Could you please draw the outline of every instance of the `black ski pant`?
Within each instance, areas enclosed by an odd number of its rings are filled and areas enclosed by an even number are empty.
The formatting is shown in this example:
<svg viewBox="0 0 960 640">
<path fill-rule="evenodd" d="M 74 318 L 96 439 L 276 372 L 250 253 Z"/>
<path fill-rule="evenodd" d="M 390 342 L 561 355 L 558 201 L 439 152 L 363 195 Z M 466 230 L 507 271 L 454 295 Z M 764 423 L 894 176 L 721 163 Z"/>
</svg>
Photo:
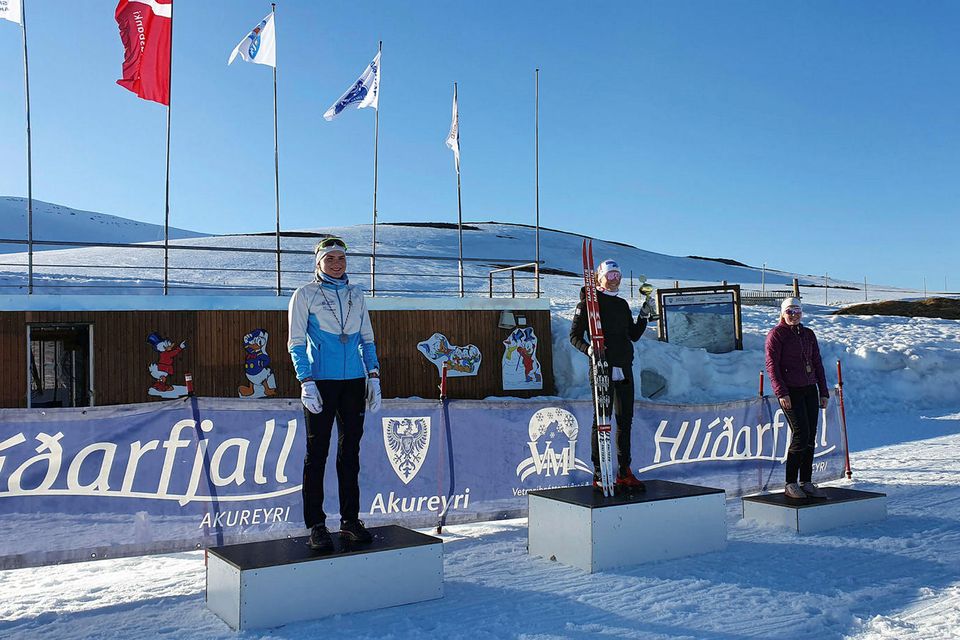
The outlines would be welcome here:
<svg viewBox="0 0 960 640">
<path fill-rule="evenodd" d="M 812 482 L 812 471 L 819 413 L 820 409 L 818 388 L 815 384 L 802 387 L 788 387 L 791 409 L 784 412 L 792 432 L 786 458 L 786 483 L 797 483 L 799 474 L 799 482 Z"/>
<path fill-rule="evenodd" d="M 615 434 L 615 440 L 618 468 L 622 470 L 629 469 L 632 461 L 631 452 L 631 433 L 634 410 L 634 385 L 631 368 L 623 368 L 624 380 L 610 383 L 610 401 L 606 408 L 607 415 L 613 414 L 616 423 Z M 597 417 L 595 413 L 592 428 L 591 451 L 595 478 L 600 478 L 600 464 Z M 591 386 L 593 384 L 591 375 Z"/>
<path fill-rule="evenodd" d="M 306 429 L 306 454 L 304 460 L 302 492 L 304 520 L 308 529 L 316 525 L 325 525 L 326 514 L 323 508 L 324 494 L 324 477 L 334 419 L 338 426 L 338 435 L 336 464 L 339 492 L 340 515 L 343 521 L 356 520 L 359 516 L 359 476 L 360 466 L 359 455 L 365 411 L 366 385 L 364 377 L 347 380 L 320 380 L 316 382 L 323 404 L 321 413 L 315 415 L 304 409 Z"/>
</svg>

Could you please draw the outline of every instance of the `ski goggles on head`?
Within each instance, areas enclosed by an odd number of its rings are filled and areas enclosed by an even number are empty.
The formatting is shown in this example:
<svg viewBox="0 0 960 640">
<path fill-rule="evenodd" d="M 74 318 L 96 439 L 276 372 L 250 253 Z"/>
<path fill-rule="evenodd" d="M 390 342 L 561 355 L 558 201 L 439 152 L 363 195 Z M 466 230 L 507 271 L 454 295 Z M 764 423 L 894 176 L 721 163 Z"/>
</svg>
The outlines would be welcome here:
<svg viewBox="0 0 960 640">
<path fill-rule="evenodd" d="M 343 249 L 347 249 L 347 245 L 344 240 L 336 237 L 330 237 L 322 239 L 316 246 L 317 250 L 330 248 L 333 247 L 338 247 Z"/>
<path fill-rule="evenodd" d="M 347 245 L 342 239 L 334 237 L 322 239 L 315 247 L 315 256 L 318 263 L 328 253 L 339 251 L 345 254 L 347 250 Z"/>
</svg>

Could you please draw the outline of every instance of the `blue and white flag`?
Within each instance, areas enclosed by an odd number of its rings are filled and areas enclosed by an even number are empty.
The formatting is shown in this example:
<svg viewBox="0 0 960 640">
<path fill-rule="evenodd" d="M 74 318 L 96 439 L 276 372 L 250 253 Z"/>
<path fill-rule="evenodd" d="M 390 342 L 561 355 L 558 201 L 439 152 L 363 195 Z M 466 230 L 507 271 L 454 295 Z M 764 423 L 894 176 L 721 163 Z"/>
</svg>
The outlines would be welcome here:
<svg viewBox="0 0 960 640">
<path fill-rule="evenodd" d="M 21 22 L 21 0 L 2 0 L 0 3 L 0 19 L 5 19 L 20 24 Z"/>
<path fill-rule="evenodd" d="M 244 61 L 276 67 L 276 44 L 274 22 L 274 15 L 271 11 L 233 50 L 228 61 L 229 66 L 239 54 Z"/>
<path fill-rule="evenodd" d="M 451 127 L 446 140 L 446 145 L 454 152 L 455 164 L 458 176 L 460 172 L 460 156 L 459 133 L 459 123 L 456 84 L 455 89 L 452 108 L 452 118 Z"/>
<path fill-rule="evenodd" d="M 380 73 L 380 51 L 377 54 L 358 79 L 324 114 L 324 119 L 331 121 L 350 105 L 356 104 L 358 109 L 369 107 L 378 108 Z"/>
</svg>

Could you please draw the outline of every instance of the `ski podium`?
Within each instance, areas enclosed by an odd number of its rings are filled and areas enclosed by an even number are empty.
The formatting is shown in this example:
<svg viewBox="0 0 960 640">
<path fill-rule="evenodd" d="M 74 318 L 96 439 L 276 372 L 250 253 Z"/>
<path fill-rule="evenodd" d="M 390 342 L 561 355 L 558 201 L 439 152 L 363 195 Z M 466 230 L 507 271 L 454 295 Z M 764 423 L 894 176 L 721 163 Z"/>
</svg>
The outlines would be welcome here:
<svg viewBox="0 0 960 640">
<path fill-rule="evenodd" d="M 334 615 L 377 609 L 441 598 L 443 594 L 443 547 L 441 539 L 398 526 L 389 525 L 369 528 L 373 541 L 368 544 L 351 543 L 336 537 L 333 549 L 328 552 L 310 550 L 305 536 L 246 543 L 210 548 L 206 552 L 206 606 L 235 630 L 262 629 Z"/>
<path fill-rule="evenodd" d="M 727 534 L 725 492 L 720 489 L 660 480 L 645 480 L 643 489 L 615 485 L 611 445 L 612 418 L 611 371 L 606 358 L 591 240 L 584 240 L 582 249 L 584 274 L 584 298 L 590 336 L 591 371 L 600 469 L 599 486 L 579 486 L 528 492 L 528 551 L 530 555 L 543 557 L 591 572 L 725 549 Z"/>
</svg>

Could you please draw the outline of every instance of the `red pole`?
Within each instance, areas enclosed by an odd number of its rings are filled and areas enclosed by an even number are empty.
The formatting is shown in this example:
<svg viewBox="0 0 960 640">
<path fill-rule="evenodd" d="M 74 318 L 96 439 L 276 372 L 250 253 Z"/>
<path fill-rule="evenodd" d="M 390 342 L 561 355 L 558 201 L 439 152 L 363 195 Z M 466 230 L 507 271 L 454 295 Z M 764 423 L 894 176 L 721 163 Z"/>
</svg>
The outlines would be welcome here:
<svg viewBox="0 0 960 640">
<path fill-rule="evenodd" d="M 848 479 L 852 479 L 852 472 L 850 462 L 849 450 L 843 393 L 842 373 L 840 359 L 837 362 L 838 386 L 838 398 L 841 415 L 841 423 L 845 454 L 845 472 Z"/>
<path fill-rule="evenodd" d="M 764 395 L 764 374 L 762 370 L 759 373 L 759 391 L 758 395 L 762 398 Z"/>
</svg>

